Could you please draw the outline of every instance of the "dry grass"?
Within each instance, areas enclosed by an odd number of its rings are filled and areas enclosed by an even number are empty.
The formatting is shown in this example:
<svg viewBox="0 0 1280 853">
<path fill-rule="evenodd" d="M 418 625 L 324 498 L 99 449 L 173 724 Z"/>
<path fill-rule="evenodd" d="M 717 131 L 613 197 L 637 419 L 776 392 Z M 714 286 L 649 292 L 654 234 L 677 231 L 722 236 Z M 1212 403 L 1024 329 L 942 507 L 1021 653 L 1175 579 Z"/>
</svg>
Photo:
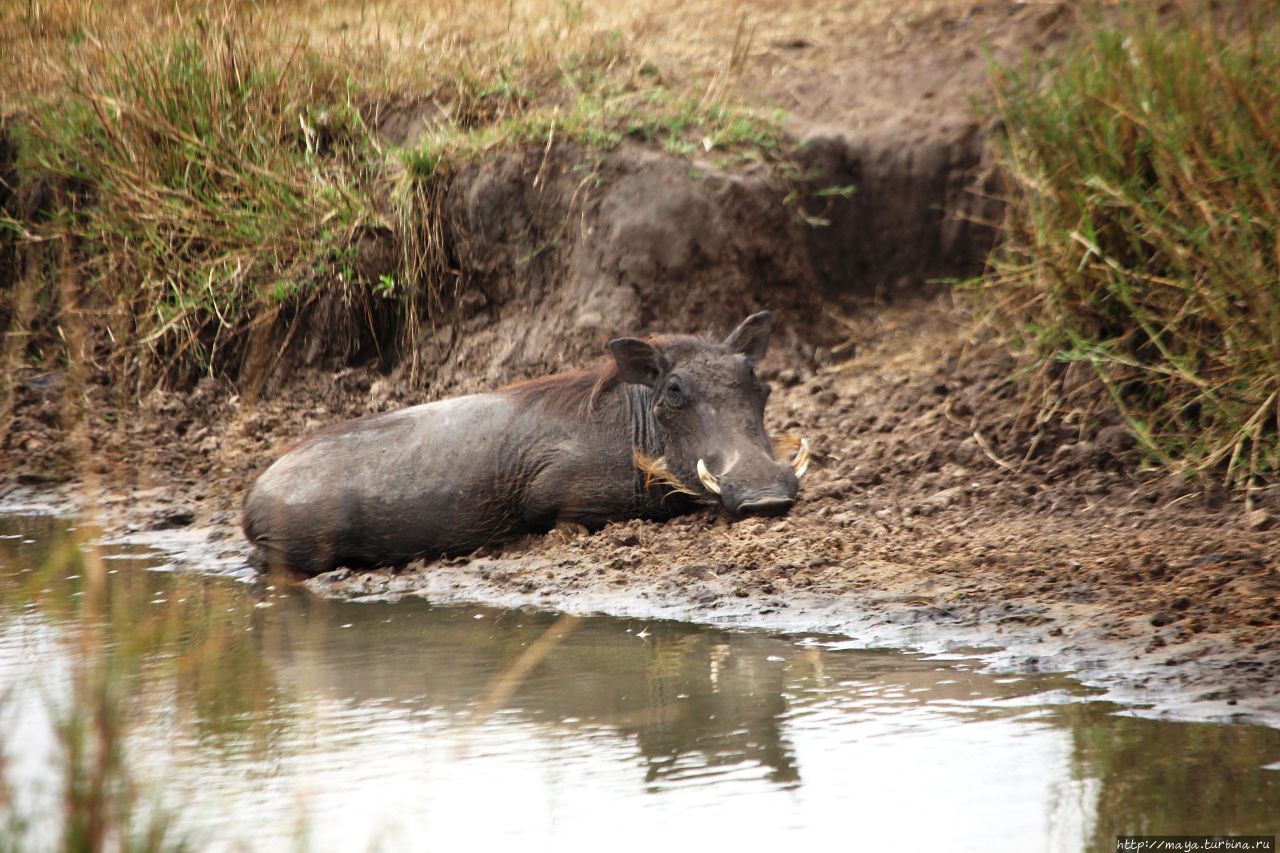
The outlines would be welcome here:
<svg viewBox="0 0 1280 853">
<path fill-rule="evenodd" d="M 1244 18 L 1224 24 L 1219 15 L 1199 6 L 1166 23 L 1139 12 L 1090 29 L 1059 64 L 1040 63 L 995 73 L 1005 134 L 1000 150 L 1010 195 L 1004 245 L 981 291 L 1017 345 L 1029 355 L 1036 389 L 1047 406 L 1091 406 L 1100 393 L 1111 398 L 1158 465 L 1203 477 L 1218 476 L 1245 490 L 1280 474 L 1280 135 L 1280 31 L 1274 2 L 1242 6 Z M 1080 384 L 1067 366 L 1087 366 L 1099 381 Z"/>
<path fill-rule="evenodd" d="M 727 44 L 703 52 L 703 64 L 663 72 L 644 50 L 673 25 L 657 6 L 601 13 L 572 3 L 450 5 L 299 3 L 264 8 L 253 3 L 25 1 L 0 9 L 0 107 L 18 152 L 18 192 L 0 213 L 0 247 L 14 280 L 4 282 L 0 312 L 23 345 L 5 360 L 8 374 L 22 360 L 45 366 L 66 355 L 58 324 L 71 311 L 90 319 L 96 334 L 87 354 L 94 367 L 131 394 L 209 374 L 239 374 L 256 360 L 253 336 L 288 340 L 288 326 L 311 300 L 338 295 L 354 318 L 368 318 L 370 338 L 386 337 L 373 318 L 390 314 L 408 344 L 458 286 L 444 262 L 437 202 L 457 163 L 499 151 L 566 140 L 608 150 L 629 137 L 663 145 L 674 153 L 754 158 L 773 155 L 780 145 L 774 113 L 756 113 L 725 99 L 751 36 L 739 19 Z M 391 234 L 402 256 L 394 269 L 368 272 L 356 247 L 362 234 Z M 416 131 L 403 150 L 376 131 L 390 113 L 409 117 Z M 73 245 L 71 270 L 63 272 L 51 247 L 65 239 Z M 78 283 L 68 302 L 54 281 L 68 273 Z"/>
<path fill-rule="evenodd" d="M 645 490 L 661 488 L 665 490 L 664 497 L 671 494 L 680 494 L 697 499 L 706 498 L 705 494 L 696 491 L 687 486 L 669 469 L 665 457 L 653 458 L 636 449 L 633 453 L 633 459 L 637 469 L 643 474 L 643 486 Z"/>
</svg>

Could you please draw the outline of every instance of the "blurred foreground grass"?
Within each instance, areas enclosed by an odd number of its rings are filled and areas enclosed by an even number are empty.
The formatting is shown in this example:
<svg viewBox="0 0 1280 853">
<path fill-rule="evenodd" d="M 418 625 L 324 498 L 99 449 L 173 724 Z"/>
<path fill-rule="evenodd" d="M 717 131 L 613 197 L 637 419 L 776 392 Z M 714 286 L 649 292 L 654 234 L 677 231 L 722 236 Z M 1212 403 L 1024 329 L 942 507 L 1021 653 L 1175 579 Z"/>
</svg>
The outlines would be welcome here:
<svg viewBox="0 0 1280 853">
<path fill-rule="evenodd" d="M 20 519 L 22 532 L 38 537 L 35 546 L 20 545 L 10 536 L 0 549 L 0 561 L 8 570 L 0 578 L 0 624 L 6 633 L 20 632 L 46 667 L 22 673 L 23 682 L 9 682 L 0 700 L 6 735 L 0 742 L 0 850 L 26 851 L 36 849 L 149 851 L 195 849 L 194 842 L 176 831 L 153 780 L 143 781 L 127 748 L 148 715 L 162 707 L 194 714 L 199 726 L 229 733 L 251 716 L 264 714 L 271 701 L 271 681 L 253 650 L 253 636 L 245 630 L 244 591 L 192 575 L 150 572 L 153 558 L 121 559 L 119 552 L 108 557 L 98 545 L 94 526 L 50 517 L 34 528 L 35 519 Z M 33 780 L 15 770 L 20 758 L 29 763 L 46 742 L 35 730 L 46 717 L 51 727 L 51 763 Z M 7 736 L 26 731 L 22 739 Z"/>
</svg>

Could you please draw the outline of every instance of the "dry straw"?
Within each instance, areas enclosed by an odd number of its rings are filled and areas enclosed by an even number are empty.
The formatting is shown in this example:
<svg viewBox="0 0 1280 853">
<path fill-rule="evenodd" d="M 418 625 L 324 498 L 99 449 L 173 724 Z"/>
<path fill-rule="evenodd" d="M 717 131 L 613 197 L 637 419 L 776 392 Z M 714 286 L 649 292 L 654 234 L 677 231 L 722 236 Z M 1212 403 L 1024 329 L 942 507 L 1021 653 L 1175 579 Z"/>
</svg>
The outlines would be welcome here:
<svg viewBox="0 0 1280 853">
<path fill-rule="evenodd" d="M 726 61 L 703 63 L 714 93 L 697 76 L 668 80 L 640 48 L 651 20 L 644 10 L 607 12 L 564 3 L 360 4 L 327 3 L 263 7 L 254 3 L 33 1 L 0 8 L 0 108 L 7 117 L 0 143 L 17 147 L 17 198 L 0 199 L 0 279 L 21 266 L 25 284 L 2 304 L 12 332 L 25 338 L 12 359 L 49 363 L 65 354 L 56 330 L 61 312 L 49 245 L 70 239 L 82 288 L 75 301 L 91 320 L 92 360 L 122 390 L 138 394 L 157 384 L 182 385 L 206 373 L 253 378 L 301 335 L 321 343 L 353 339 L 357 351 L 416 357 L 419 340 L 468 283 L 452 252 L 441 201 L 459 172 L 476 160 L 526 148 L 546 161 L 554 144 L 575 146 L 587 166 L 628 137 L 676 152 L 731 158 L 771 157 L 780 145 L 775 122 L 726 101 L 748 43 L 740 22 Z M 313 328 L 318 305 L 337 306 L 342 329 Z M 379 128 L 390 114 L 410 118 L 413 133 L 380 135 Z"/>
</svg>

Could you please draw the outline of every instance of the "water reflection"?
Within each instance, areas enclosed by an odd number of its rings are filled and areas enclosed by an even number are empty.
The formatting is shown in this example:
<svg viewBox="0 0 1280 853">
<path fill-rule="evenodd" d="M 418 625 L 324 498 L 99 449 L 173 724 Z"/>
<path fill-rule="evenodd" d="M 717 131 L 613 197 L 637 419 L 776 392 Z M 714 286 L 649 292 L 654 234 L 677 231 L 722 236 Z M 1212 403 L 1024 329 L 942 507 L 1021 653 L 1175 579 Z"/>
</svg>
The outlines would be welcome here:
<svg viewBox="0 0 1280 853">
<path fill-rule="evenodd" d="M 300 834 L 320 849 L 396 848 L 423 836 L 443 847 L 507 838 L 559 847 L 649 849 L 674 835 L 754 848 L 790 838 L 838 838 L 856 847 L 903 846 L 903 831 L 945 838 L 952 849 L 1111 849 L 1116 833 L 1274 832 L 1280 808 L 1280 774 L 1260 767 L 1280 759 L 1280 732 L 1248 727 L 1173 725 L 1115 716 L 1101 703 L 1058 702 L 1082 692 L 1066 678 L 990 676 L 964 663 L 889 652 L 829 649 L 822 641 L 602 618 L 563 624 L 552 614 L 472 608 L 438 608 L 421 601 L 346 603 L 229 579 L 149 570 L 146 556 L 112 559 L 104 606 L 87 608 L 82 570 L 65 550 L 67 524 L 54 519 L 0 518 L 0 561 L 0 677 L 7 686 L 30 683 L 90 653 L 121 657 L 137 649 L 135 720 L 128 752 L 136 776 L 162 784 L 160 800 L 205 847 L 289 848 Z M 0 719 L 6 754 L 39 752 L 40 691 L 18 691 L 23 723 Z M 559 624 L 558 643 L 507 693 L 501 682 Z M 51 773 L 47 760 L 14 764 L 32 785 Z M 106 640 L 86 651 L 76 632 L 90 619 Z"/>
<path fill-rule="evenodd" d="M 747 763 L 767 767 L 767 778 L 779 783 L 799 781 L 799 774 L 782 728 L 788 707 L 784 682 L 790 670 L 783 659 L 765 660 L 780 644 L 775 639 L 702 630 L 675 623 L 647 624 L 600 619 L 582 621 L 503 704 L 530 721 L 573 728 L 606 727 L 633 740 L 643 761 L 645 782 L 656 783 L 688 766 L 692 755 L 703 769 Z M 393 607 L 337 603 L 287 596 L 275 618 L 260 632 L 260 652 L 283 682 L 353 704 L 382 700 L 461 716 L 488 695 L 496 675 L 505 671 L 557 621 L 553 614 L 431 607 L 420 601 L 402 601 Z"/>
<path fill-rule="evenodd" d="M 1121 716 L 1100 720 L 1095 708 L 1079 706 L 1061 708 L 1062 722 L 1071 731 L 1074 773 L 1096 780 L 1094 847 L 1113 849 L 1115 835 L 1220 833 L 1225 834 L 1275 834 L 1280 827 L 1280 771 L 1262 769 L 1277 756 L 1278 746 L 1274 731 L 1259 737 L 1248 737 L 1248 728 L 1211 725 L 1154 725 L 1148 721 Z"/>
</svg>

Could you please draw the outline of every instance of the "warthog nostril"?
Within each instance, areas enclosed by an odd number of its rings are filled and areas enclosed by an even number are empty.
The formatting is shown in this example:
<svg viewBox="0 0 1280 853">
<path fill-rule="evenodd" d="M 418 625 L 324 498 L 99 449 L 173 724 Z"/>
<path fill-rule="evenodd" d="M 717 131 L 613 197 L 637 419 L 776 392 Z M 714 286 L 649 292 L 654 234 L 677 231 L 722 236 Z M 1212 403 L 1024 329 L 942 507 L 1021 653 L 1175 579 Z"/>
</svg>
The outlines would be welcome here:
<svg viewBox="0 0 1280 853">
<path fill-rule="evenodd" d="M 763 496 L 745 501 L 738 506 L 737 511 L 742 514 L 772 515 L 784 513 L 795 503 L 794 498 L 779 496 Z"/>
</svg>

